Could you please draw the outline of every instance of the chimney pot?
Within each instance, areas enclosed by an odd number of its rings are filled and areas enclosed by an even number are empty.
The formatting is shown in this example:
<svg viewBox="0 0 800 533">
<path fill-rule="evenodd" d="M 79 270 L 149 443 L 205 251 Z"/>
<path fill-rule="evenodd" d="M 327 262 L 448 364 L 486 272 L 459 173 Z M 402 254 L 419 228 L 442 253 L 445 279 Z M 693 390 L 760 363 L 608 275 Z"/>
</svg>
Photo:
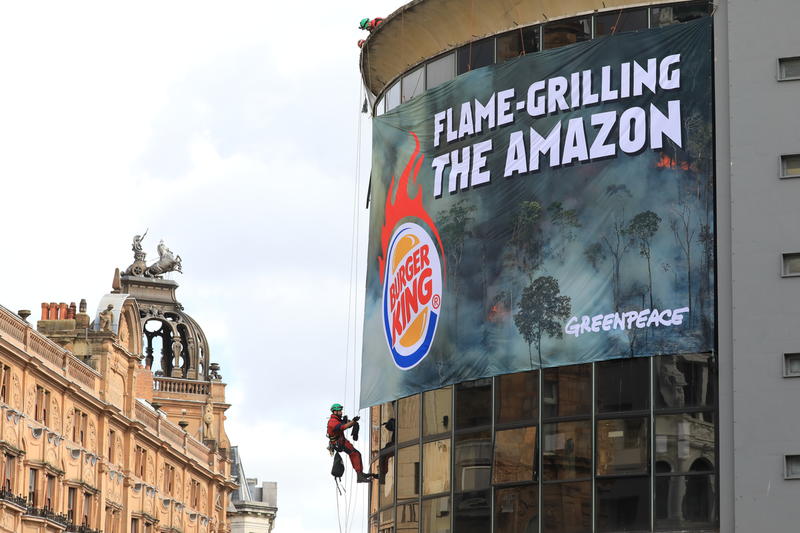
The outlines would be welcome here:
<svg viewBox="0 0 800 533">
<path fill-rule="evenodd" d="M 41 320 L 47 320 L 48 318 L 49 305 L 45 302 L 44 301 L 41 305 Z"/>
<path fill-rule="evenodd" d="M 56 302 L 52 302 L 49 304 L 48 319 L 49 320 L 57 320 L 58 318 L 58 305 Z"/>
</svg>

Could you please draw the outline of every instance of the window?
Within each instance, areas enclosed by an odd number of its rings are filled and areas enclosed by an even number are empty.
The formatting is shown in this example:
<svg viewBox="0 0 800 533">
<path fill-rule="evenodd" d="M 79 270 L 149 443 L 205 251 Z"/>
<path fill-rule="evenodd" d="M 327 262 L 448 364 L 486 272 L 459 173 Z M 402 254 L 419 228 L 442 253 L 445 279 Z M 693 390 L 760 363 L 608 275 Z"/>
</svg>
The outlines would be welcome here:
<svg viewBox="0 0 800 533">
<path fill-rule="evenodd" d="M 420 432 L 420 418 L 419 414 L 420 408 L 420 395 L 416 395 L 409 397 L 400 399 L 397 404 L 398 416 L 398 442 L 402 443 L 419 438 Z"/>
<path fill-rule="evenodd" d="M 55 507 L 55 476 L 48 473 L 46 477 L 45 498 L 44 506 L 46 509 L 53 510 Z"/>
<path fill-rule="evenodd" d="M 449 492 L 450 488 L 450 439 L 444 439 L 423 444 L 423 495 L 431 495 L 444 492 Z"/>
<path fill-rule="evenodd" d="M 591 390 L 591 365 L 572 365 L 568 366 L 545 369 L 543 373 L 543 396 L 542 401 L 543 417 L 558 417 L 567 416 L 590 415 L 592 399 Z"/>
<path fill-rule="evenodd" d="M 400 97 L 401 97 L 400 90 L 401 89 L 400 82 L 397 82 L 387 90 L 384 97 L 386 110 L 388 112 L 398 106 L 401 102 Z"/>
<path fill-rule="evenodd" d="M 421 517 L 422 527 L 422 531 L 426 533 L 429 532 L 450 531 L 450 496 L 444 496 L 433 499 L 423 500 Z"/>
<path fill-rule="evenodd" d="M 4 457 L 3 469 L 2 484 L 3 482 L 2 489 L 10 493 L 14 492 L 14 485 L 16 461 L 16 456 L 5 452 Z"/>
<path fill-rule="evenodd" d="M 592 454 L 592 435 L 591 420 L 543 424 L 543 475 L 545 481 L 565 480 L 587 478 L 591 476 Z"/>
<path fill-rule="evenodd" d="M 36 390 L 34 412 L 35 420 L 45 425 L 48 423 L 48 410 L 50 399 L 50 392 L 42 387 L 40 386 L 36 386 Z"/>
<path fill-rule="evenodd" d="M 526 486 L 495 489 L 495 533 L 516 533 L 532 531 L 538 531 L 538 488 L 535 484 Z"/>
<path fill-rule="evenodd" d="M 455 77 L 455 53 L 451 53 L 432 61 L 426 65 L 426 88 L 431 89 Z"/>
<path fill-rule="evenodd" d="M 646 531 L 650 530 L 649 489 L 649 477 L 627 477 L 597 480 L 597 511 L 597 532 L 636 531 Z"/>
<path fill-rule="evenodd" d="M 492 455 L 492 446 L 491 433 L 489 429 L 456 434 L 454 447 L 455 451 L 455 473 L 454 480 L 456 492 L 467 492 L 485 489 L 489 487 Z"/>
<path fill-rule="evenodd" d="M 785 455 L 785 479 L 800 479 L 800 455 Z"/>
<path fill-rule="evenodd" d="M 596 365 L 597 385 L 597 411 L 601 413 L 646 410 L 649 406 L 649 369 L 650 361 L 645 358 L 628 358 L 601 362 Z"/>
<path fill-rule="evenodd" d="M 419 496 L 420 468 L 420 449 L 419 445 L 414 445 L 408 447 L 402 448 L 398 451 L 397 478 L 397 500 L 413 498 Z"/>
<path fill-rule="evenodd" d="M 800 377 L 800 353 L 785 353 L 784 356 L 784 377 Z"/>
<path fill-rule="evenodd" d="M 38 501 L 37 500 L 38 470 L 30 467 L 29 472 L 28 495 L 28 504 L 32 506 L 37 506 Z"/>
<path fill-rule="evenodd" d="M 782 256 L 782 260 L 783 268 L 782 275 L 785 277 L 789 277 L 796 276 L 800 275 L 800 253 L 783 253 Z"/>
<path fill-rule="evenodd" d="M 392 401 L 381 405 L 381 432 L 380 443 L 382 449 L 387 449 L 393 447 L 395 443 L 396 421 L 394 404 Z"/>
<path fill-rule="evenodd" d="M 134 474 L 143 480 L 145 476 L 145 469 L 147 452 L 142 446 L 136 445 L 135 449 Z"/>
<path fill-rule="evenodd" d="M 495 395 L 496 415 L 496 424 L 504 424 L 522 422 L 535 423 L 538 418 L 538 371 L 530 371 L 499 376 L 495 381 L 496 389 Z"/>
<path fill-rule="evenodd" d="M 82 525 L 88 526 L 92 525 L 91 521 L 92 513 L 92 495 L 88 492 L 84 492 L 82 512 Z"/>
<path fill-rule="evenodd" d="M 596 436 L 597 440 L 597 476 L 639 473 L 646 473 L 648 469 L 648 419 L 644 417 L 618 419 L 598 420 Z"/>
<path fill-rule="evenodd" d="M 10 384 L 11 370 L 9 366 L 4 365 L 0 365 L 0 401 L 7 404 L 8 402 L 8 396 L 10 388 Z"/>
<path fill-rule="evenodd" d="M 800 177 L 800 154 L 793 154 L 789 155 L 781 155 L 781 178 L 793 178 Z"/>
<path fill-rule="evenodd" d="M 423 435 L 426 436 L 440 434 L 450 431 L 451 427 L 452 388 L 448 387 L 423 393 Z"/>
<path fill-rule="evenodd" d="M 526 427 L 522 428 L 496 431 L 494 457 L 493 483 L 501 483 L 531 481 L 535 479 L 536 437 L 536 427 Z"/>
<path fill-rule="evenodd" d="M 419 504 L 415 501 L 408 502 L 398 502 L 396 520 L 397 522 L 396 533 L 417 533 L 419 528 Z"/>
<path fill-rule="evenodd" d="M 114 430 L 109 430 L 108 443 L 107 457 L 108 461 L 113 463 L 115 459 L 114 456 L 114 442 L 116 434 Z"/>
<path fill-rule="evenodd" d="M 85 447 L 88 424 L 88 415 L 77 408 L 74 408 L 73 413 L 74 422 L 72 440 L 77 443 L 82 447 Z"/>
<path fill-rule="evenodd" d="M 424 67 L 420 67 L 403 76 L 401 80 L 401 100 L 403 103 L 423 93 L 425 89 L 425 82 L 424 77 L 425 71 Z"/>
<path fill-rule="evenodd" d="M 574 532 L 584 532 L 591 531 L 592 514 L 591 509 L 592 489 L 590 480 L 578 482 L 547 484 L 542 485 L 542 508 L 549 510 L 542 515 L 543 531 Z"/>
<path fill-rule="evenodd" d="M 795 80 L 800 79 L 800 57 L 790 57 L 786 58 L 780 58 L 778 61 L 778 80 L 780 81 Z"/>
<path fill-rule="evenodd" d="M 659 415 L 655 416 L 655 456 L 656 464 L 662 463 L 661 473 L 713 472 L 715 457 L 715 425 L 713 419 L 713 413 L 682 413 Z"/>
<path fill-rule="evenodd" d="M 379 486 L 379 504 L 381 508 L 385 508 L 394 504 L 394 497 L 395 457 L 394 452 L 381 456 L 379 468 L 381 475 L 378 482 Z"/>
<path fill-rule="evenodd" d="M 133 518 L 131 519 L 131 523 L 130 532 L 133 533 L 139 533 L 139 519 L 137 518 Z"/>
<path fill-rule="evenodd" d="M 164 482 L 163 489 L 165 493 L 169 495 L 173 495 L 175 475 L 175 467 L 169 464 L 165 464 Z"/>
<path fill-rule="evenodd" d="M 540 47 L 540 26 L 531 26 L 529 27 L 521 28 L 508 32 L 497 37 L 496 46 L 497 64 L 531 53 L 539 51 Z"/>
<path fill-rule="evenodd" d="M 77 494 L 77 489 L 74 487 L 68 487 L 67 498 L 67 516 L 70 522 L 75 523 L 75 510 Z"/>
<path fill-rule="evenodd" d="M 599 37 L 633 31 L 637 31 L 648 28 L 648 15 L 646 7 L 641 9 L 623 10 L 616 10 L 601 14 L 595 15 L 595 37 Z"/>
<path fill-rule="evenodd" d="M 495 60 L 495 38 L 486 38 L 460 47 L 457 51 L 457 74 L 461 74 L 475 69 L 494 64 Z"/>
<path fill-rule="evenodd" d="M 678 23 L 687 22 L 710 14 L 709 2 L 705 0 L 699 2 L 689 3 L 664 7 L 655 7 L 651 9 L 651 28 L 657 28 Z"/>
<path fill-rule="evenodd" d="M 462 429 L 490 425 L 492 417 L 492 378 L 487 378 L 461 383 L 456 386 L 455 413 L 456 429 Z"/>
<path fill-rule="evenodd" d="M 550 22 L 544 25 L 543 49 L 552 49 L 584 41 L 591 39 L 591 17 L 581 17 Z"/>
</svg>

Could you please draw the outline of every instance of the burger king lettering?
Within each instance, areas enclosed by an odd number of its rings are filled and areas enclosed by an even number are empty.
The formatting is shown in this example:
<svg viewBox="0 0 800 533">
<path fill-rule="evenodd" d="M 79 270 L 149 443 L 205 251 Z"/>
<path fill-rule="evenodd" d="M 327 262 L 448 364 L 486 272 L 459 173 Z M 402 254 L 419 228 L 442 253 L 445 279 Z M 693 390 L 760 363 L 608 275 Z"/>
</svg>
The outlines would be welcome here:
<svg viewBox="0 0 800 533">
<path fill-rule="evenodd" d="M 420 225 L 408 222 L 399 226 L 392 236 L 388 250 L 384 286 L 383 315 L 387 341 L 396 365 L 403 370 L 417 366 L 428 353 L 437 326 L 442 294 L 442 270 L 439 255 L 429 234 Z"/>
</svg>

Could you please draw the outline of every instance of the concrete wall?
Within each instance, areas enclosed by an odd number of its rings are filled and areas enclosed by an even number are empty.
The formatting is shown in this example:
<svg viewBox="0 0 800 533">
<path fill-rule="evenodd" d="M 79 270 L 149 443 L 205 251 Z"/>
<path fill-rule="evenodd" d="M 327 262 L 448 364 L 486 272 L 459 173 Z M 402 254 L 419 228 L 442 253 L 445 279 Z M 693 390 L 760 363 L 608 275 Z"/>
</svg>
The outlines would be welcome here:
<svg viewBox="0 0 800 533">
<path fill-rule="evenodd" d="M 776 533 L 797 531 L 800 520 L 800 481 L 784 481 L 783 454 L 800 452 L 800 426 L 796 409 L 800 394 L 800 379 L 782 378 L 782 353 L 800 350 L 800 336 L 797 331 L 800 278 L 780 278 L 781 252 L 800 251 L 800 179 L 779 180 L 779 155 L 800 152 L 800 81 L 776 82 L 778 57 L 800 56 L 800 38 L 796 29 L 800 16 L 800 3 L 796 0 L 771 0 L 763 3 L 750 0 L 723 0 L 717 14 L 717 67 L 719 251 L 721 390 L 721 531 Z"/>
</svg>

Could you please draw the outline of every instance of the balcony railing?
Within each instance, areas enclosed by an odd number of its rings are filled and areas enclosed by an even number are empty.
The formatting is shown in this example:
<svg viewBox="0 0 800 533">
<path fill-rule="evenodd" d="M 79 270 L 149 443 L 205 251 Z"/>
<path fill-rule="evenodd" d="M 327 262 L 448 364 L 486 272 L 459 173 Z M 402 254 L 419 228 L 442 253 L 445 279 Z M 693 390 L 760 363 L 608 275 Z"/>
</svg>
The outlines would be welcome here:
<svg viewBox="0 0 800 533">
<path fill-rule="evenodd" d="M 32 516 L 45 519 L 52 522 L 59 524 L 67 528 L 72 525 L 67 516 L 63 514 L 57 513 L 48 508 L 40 508 L 27 504 L 25 514 L 27 516 Z"/>
<path fill-rule="evenodd" d="M 187 394 L 208 396 L 210 390 L 210 383 L 205 381 L 195 381 L 182 379 L 178 379 L 156 376 L 153 380 L 153 389 L 158 392 Z"/>
<path fill-rule="evenodd" d="M 0 500 L 6 501 L 16 505 L 20 507 L 27 508 L 27 501 L 24 497 L 18 496 L 9 491 L 4 489 L 0 489 Z"/>
</svg>

